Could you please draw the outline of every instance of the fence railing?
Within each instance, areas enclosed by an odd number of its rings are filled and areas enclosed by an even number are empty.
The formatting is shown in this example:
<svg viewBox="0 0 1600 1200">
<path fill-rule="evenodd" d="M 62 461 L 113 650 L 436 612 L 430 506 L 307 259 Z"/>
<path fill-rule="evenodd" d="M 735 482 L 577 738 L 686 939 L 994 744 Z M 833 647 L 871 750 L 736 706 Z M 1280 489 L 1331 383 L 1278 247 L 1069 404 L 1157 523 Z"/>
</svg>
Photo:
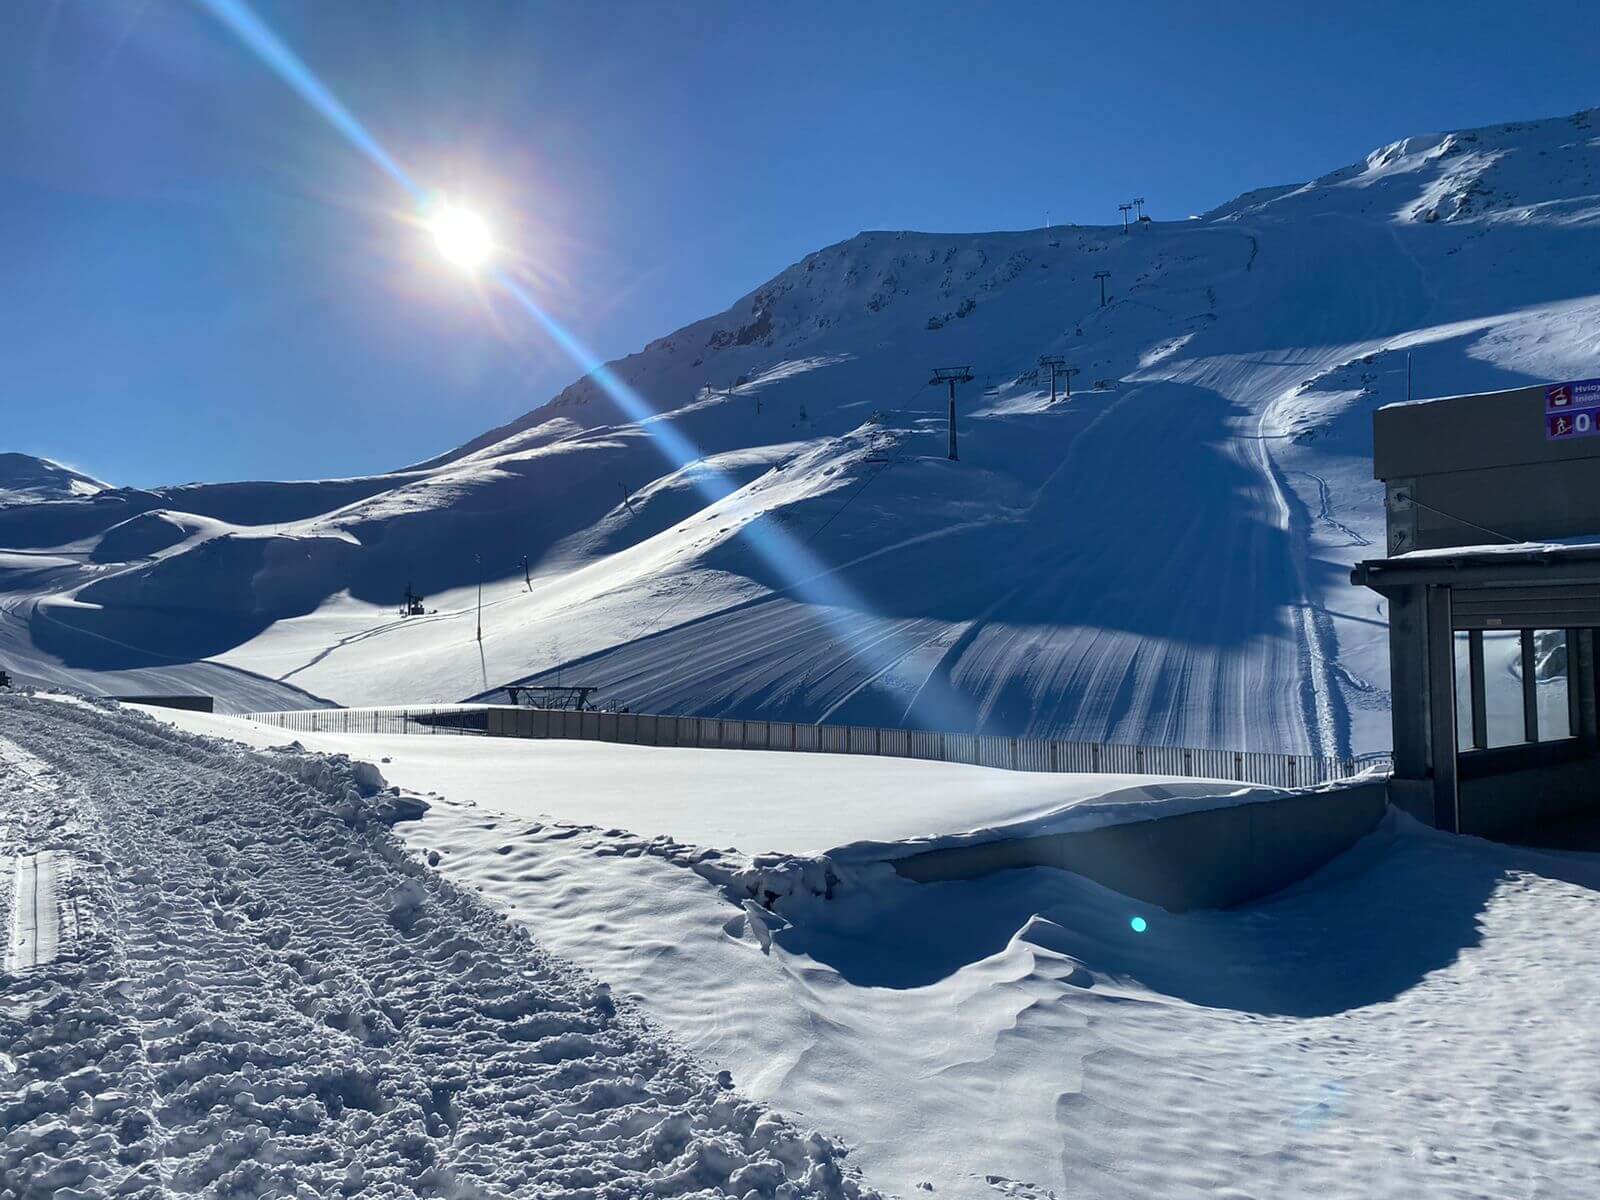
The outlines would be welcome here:
<svg viewBox="0 0 1600 1200">
<path fill-rule="evenodd" d="M 437 733 L 482 735 L 487 732 L 487 706 L 450 706 L 446 707 L 315 709 L 240 714 L 242 718 L 297 732 L 317 733 L 428 734 Z"/>
<path fill-rule="evenodd" d="M 295 731 L 340 733 L 469 734 L 520 738 L 586 740 L 661 747 L 712 748 L 875 755 L 933 760 L 1035 772 L 1149 774 L 1228 780 L 1280 787 L 1297 787 L 1348 778 L 1383 763 L 1386 756 L 1364 755 L 1358 759 L 1229 750 L 1017 738 L 1000 735 L 929 732 L 890 728 L 500 706 L 442 708 L 327 709 L 246 714 L 248 719 Z"/>
</svg>

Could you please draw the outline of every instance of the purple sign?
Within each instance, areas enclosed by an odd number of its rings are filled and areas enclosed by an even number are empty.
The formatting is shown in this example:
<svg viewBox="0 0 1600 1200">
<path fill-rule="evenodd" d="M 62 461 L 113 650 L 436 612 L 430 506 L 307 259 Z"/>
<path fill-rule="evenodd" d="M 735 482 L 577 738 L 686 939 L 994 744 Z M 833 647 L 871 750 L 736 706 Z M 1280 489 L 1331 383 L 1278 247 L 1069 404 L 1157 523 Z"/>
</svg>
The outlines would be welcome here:
<svg viewBox="0 0 1600 1200">
<path fill-rule="evenodd" d="M 1600 435 L 1600 378 L 1548 385 L 1545 390 L 1545 419 L 1547 440 L 1562 440 Z"/>
</svg>

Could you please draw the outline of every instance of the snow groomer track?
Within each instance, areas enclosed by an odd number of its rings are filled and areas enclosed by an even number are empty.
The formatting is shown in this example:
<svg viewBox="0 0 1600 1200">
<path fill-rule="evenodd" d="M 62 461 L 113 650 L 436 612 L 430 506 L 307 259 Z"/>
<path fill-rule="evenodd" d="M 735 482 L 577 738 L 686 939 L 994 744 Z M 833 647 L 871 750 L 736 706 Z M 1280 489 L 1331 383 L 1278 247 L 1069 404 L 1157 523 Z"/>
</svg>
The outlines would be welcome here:
<svg viewBox="0 0 1600 1200">
<path fill-rule="evenodd" d="M 528 936 L 409 857 L 390 829 L 397 797 L 366 787 L 347 763 L 292 753 L 262 755 L 180 733 L 135 714 L 20 697 L 0 697 L 0 843 L 6 865 L 0 928 L 12 931 L 0 984 L 0 1197 L 228 1195 L 247 1196 L 873 1196 L 843 1170 L 839 1148 L 738 1097 L 612 1000 L 607 988 L 543 952 Z"/>
</svg>

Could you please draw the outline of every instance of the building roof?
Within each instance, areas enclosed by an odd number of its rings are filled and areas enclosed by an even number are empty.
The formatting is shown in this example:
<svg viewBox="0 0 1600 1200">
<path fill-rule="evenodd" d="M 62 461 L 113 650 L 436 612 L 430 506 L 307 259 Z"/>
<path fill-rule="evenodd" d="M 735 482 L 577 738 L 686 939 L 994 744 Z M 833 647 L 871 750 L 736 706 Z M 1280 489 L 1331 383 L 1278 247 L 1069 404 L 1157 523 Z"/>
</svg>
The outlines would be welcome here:
<svg viewBox="0 0 1600 1200">
<path fill-rule="evenodd" d="M 1351 583 L 1380 590 L 1392 586 L 1438 583 L 1465 585 L 1537 581 L 1560 582 L 1600 582 L 1600 534 L 1548 542 L 1526 542 L 1457 546 L 1415 551 L 1395 556 L 1361 561 L 1352 568 Z"/>
</svg>

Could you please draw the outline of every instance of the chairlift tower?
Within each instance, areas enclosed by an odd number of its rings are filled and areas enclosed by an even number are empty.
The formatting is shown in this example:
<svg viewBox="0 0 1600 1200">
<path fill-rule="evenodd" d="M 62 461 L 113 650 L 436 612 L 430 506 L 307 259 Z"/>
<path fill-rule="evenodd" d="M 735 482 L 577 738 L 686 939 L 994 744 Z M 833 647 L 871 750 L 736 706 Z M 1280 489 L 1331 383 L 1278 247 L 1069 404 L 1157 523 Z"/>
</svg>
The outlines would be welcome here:
<svg viewBox="0 0 1600 1200">
<path fill-rule="evenodd" d="M 1142 220 L 1144 216 L 1143 209 L 1145 202 L 1144 197 L 1135 197 L 1132 202 L 1135 208 L 1137 217 Z"/>
<path fill-rule="evenodd" d="M 1094 277 L 1100 281 L 1100 306 L 1105 308 L 1107 301 L 1105 286 L 1105 282 L 1110 276 L 1111 272 L 1107 270 L 1096 272 Z"/>
<path fill-rule="evenodd" d="M 947 458 L 952 461 L 958 460 L 956 421 L 956 388 L 958 384 L 970 382 L 974 379 L 970 366 L 963 367 L 935 368 L 928 386 L 948 385 L 948 451 Z"/>
<path fill-rule="evenodd" d="M 1051 393 L 1051 402 L 1056 403 L 1058 375 L 1067 365 L 1064 356 L 1056 355 L 1040 356 L 1038 361 L 1040 366 L 1048 369 L 1050 373 Z M 1070 381 L 1068 387 L 1070 396 Z"/>
<path fill-rule="evenodd" d="M 1121 212 L 1124 224 L 1122 231 L 1125 235 L 1128 231 L 1128 215 L 1133 207 L 1133 203 L 1127 203 L 1119 204 L 1119 211 Z"/>
</svg>

